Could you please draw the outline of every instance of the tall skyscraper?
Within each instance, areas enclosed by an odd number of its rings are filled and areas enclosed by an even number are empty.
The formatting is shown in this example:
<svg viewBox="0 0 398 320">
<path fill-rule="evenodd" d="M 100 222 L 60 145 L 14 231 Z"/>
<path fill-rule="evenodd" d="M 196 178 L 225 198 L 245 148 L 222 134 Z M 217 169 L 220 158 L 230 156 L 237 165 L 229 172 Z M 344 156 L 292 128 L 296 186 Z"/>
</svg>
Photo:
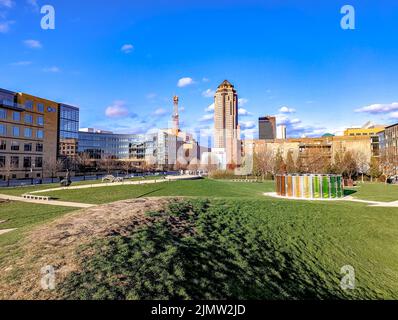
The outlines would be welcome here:
<svg viewBox="0 0 398 320">
<path fill-rule="evenodd" d="M 224 149 L 226 165 L 237 164 L 238 158 L 238 142 L 239 136 L 238 113 L 238 95 L 233 85 L 229 81 L 225 80 L 219 86 L 216 91 L 214 105 L 214 148 L 219 149 Z"/>
<path fill-rule="evenodd" d="M 259 138 L 260 140 L 271 139 L 275 139 L 276 137 L 276 118 L 272 116 L 267 116 L 263 117 L 259 117 Z"/>
<path fill-rule="evenodd" d="M 178 106 L 179 100 L 178 96 L 174 96 L 173 101 L 174 106 L 173 110 L 172 121 L 173 130 L 175 135 L 178 135 L 179 129 L 179 117 Z"/>
</svg>

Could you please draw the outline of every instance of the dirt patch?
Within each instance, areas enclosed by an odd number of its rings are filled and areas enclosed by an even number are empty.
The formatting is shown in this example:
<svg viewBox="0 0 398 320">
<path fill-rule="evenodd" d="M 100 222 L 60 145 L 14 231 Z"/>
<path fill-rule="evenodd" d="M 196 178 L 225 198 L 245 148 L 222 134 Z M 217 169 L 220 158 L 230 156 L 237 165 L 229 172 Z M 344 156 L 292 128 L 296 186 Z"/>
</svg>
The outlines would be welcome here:
<svg viewBox="0 0 398 320">
<path fill-rule="evenodd" d="M 55 283 L 60 283 L 71 271 L 76 271 L 78 267 L 76 253 L 77 247 L 88 243 L 96 239 L 115 234 L 121 234 L 130 232 L 135 229 L 151 224 L 155 218 L 145 214 L 149 211 L 161 211 L 171 202 L 178 200 L 177 198 L 145 198 L 141 199 L 126 200 L 76 211 L 45 225 L 38 227 L 27 236 L 21 246 L 21 255 L 1 265 L 0 272 L 0 299 L 61 299 L 57 290 L 43 290 L 40 283 L 42 276 L 41 269 L 46 266 L 52 266 L 56 270 Z"/>
</svg>

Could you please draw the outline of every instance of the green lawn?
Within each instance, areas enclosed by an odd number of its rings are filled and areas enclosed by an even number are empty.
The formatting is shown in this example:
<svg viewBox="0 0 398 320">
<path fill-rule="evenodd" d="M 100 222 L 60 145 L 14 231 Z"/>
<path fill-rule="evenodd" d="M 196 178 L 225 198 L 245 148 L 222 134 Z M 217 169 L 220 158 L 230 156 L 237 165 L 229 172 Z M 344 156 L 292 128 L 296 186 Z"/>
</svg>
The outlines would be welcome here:
<svg viewBox="0 0 398 320">
<path fill-rule="evenodd" d="M 65 190 L 49 192 L 45 194 L 60 200 L 95 204 L 113 202 L 119 200 L 142 197 L 167 196 L 178 196 L 209 197 L 248 198 L 265 197 L 261 194 L 265 192 L 272 192 L 274 189 L 274 184 L 271 180 L 263 183 L 229 182 L 216 180 L 204 179 L 202 180 L 191 180 L 168 182 L 164 182 L 156 184 L 129 185 L 125 186 L 117 186 L 79 190 Z"/>
<path fill-rule="evenodd" d="M 293 298 L 356 298 L 361 299 L 398 298 L 398 208 L 381 208 L 343 201 L 330 202 L 275 199 L 262 194 L 274 191 L 274 182 L 255 183 L 235 182 L 204 179 L 199 180 L 168 182 L 156 184 L 121 186 L 51 192 L 50 196 L 63 200 L 91 203 L 103 203 L 132 198 L 159 196 L 188 196 L 197 198 L 158 215 L 158 219 L 152 224 L 134 232 L 135 228 L 125 227 L 131 234 L 116 235 L 91 244 L 88 251 L 98 250 L 99 255 L 90 255 L 91 259 L 84 259 L 86 248 L 82 248 L 82 272 L 71 275 L 62 286 L 64 296 L 70 298 L 110 299 L 117 298 L 145 299 L 152 298 L 248 298 L 266 299 Z M 12 202 L 0 204 L 0 220 L 7 220 L 0 228 L 20 228 L 13 232 L 0 236 L 0 262 L 5 256 L 10 257 L 18 250 L 18 246 L 10 246 L 22 238 L 26 230 L 62 215 L 75 209 Z M 379 184 L 366 184 L 359 187 L 352 195 L 369 199 L 389 201 L 393 201 L 397 186 L 386 186 Z M 340 268 L 345 265 L 353 265 L 356 273 L 357 289 L 352 291 L 340 290 Z M 116 275 L 123 274 L 123 281 Z"/>
<path fill-rule="evenodd" d="M 346 188 L 346 191 L 350 191 L 354 193 L 350 194 L 355 198 L 366 200 L 377 201 L 391 202 L 392 201 L 398 201 L 398 185 L 394 185 L 379 183 L 365 183 L 363 184 L 359 183 L 357 187 L 351 188 Z"/>
<path fill-rule="evenodd" d="M 79 250 L 81 271 L 71 274 L 60 287 L 65 298 L 80 299 L 309 299 L 398 299 L 398 209 L 371 208 L 359 203 L 286 201 L 274 199 L 259 200 L 246 198 L 238 200 L 230 199 L 190 200 L 184 204 L 173 205 L 166 213 L 150 214 L 157 218 L 152 224 L 137 231 L 126 226 L 130 233 L 114 234 Z M 340 271 L 345 264 L 354 267 L 356 280 L 356 289 L 344 291 L 339 287 L 343 276 Z"/>
<path fill-rule="evenodd" d="M 5 256 L 9 248 L 9 246 L 14 244 L 23 237 L 23 234 L 35 226 L 46 222 L 56 218 L 68 212 L 75 210 L 75 208 L 43 205 L 19 202 L 0 202 L 0 221 L 4 220 L 6 221 L 0 224 L 0 229 L 12 229 L 17 228 L 17 230 L 1 235 L 0 236 L 0 260 Z"/>
<path fill-rule="evenodd" d="M 59 183 L 52 183 L 50 184 L 36 185 L 32 186 L 32 185 L 17 187 L 7 188 L 3 188 L 5 187 L 0 188 L 0 194 L 4 194 L 8 195 L 19 196 L 26 193 L 42 190 L 61 187 Z M 90 180 L 74 182 L 73 181 L 72 186 L 74 186 L 96 184 L 102 183 L 101 179 L 97 180 Z M 161 180 L 163 176 L 149 176 L 144 179 L 140 177 L 136 177 L 123 180 L 126 181 L 141 181 L 158 179 Z"/>
</svg>

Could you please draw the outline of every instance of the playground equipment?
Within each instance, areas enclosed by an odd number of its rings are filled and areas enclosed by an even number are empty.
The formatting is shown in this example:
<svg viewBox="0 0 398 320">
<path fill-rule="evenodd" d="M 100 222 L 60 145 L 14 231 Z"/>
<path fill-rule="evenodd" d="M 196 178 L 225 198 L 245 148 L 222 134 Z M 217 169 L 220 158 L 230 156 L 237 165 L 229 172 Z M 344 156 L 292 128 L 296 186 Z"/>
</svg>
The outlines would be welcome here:
<svg viewBox="0 0 398 320">
<path fill-rule="evenodd" d="M 276 175 L 276 192 L 278 196 L 290 198 L 320 199 L 332 199 L 343 198 L 344 196 L 343 180 L 341 175 L 326 175 L 316 174 L 296 175 L 291 174 L 287 175 Z"/>
</svg>

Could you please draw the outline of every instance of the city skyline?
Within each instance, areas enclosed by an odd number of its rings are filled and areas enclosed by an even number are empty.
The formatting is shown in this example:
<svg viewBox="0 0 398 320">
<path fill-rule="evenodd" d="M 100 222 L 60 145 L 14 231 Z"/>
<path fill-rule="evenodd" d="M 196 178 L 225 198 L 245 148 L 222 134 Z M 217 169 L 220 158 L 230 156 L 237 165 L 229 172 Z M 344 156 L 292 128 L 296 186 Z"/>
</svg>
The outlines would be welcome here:
<svg viewBox="0 0 398 320">
<path fill-rule="evenodd" d="M 258 134 L 258 117 L 276 114 L 278 123 L 286 123 L 288 136 L 319 136 L 326 132 L 340 133 L 347 127 L 360 126 L 369 120 L 386 125 L 398 122 L 397 83 L 395 76 L 398 66 L 394 60 L 398 47 L 393 38 L 398 26 L 395 10 L 383 8 L 382 1 L 375 7 L 368 2 L 350 1 L 356 7 L 357 29 L 345 31 L 340 28 L 340 4 L 317 4 L 313 1 L 304 1 L 299 5 L 289 1 L 283 4 L 271 1 L 264 5 L 254 0 L 244 4 L 234 1 L 212 4 L 207 1 L 181 6 L 179 1 L 167 2 L 155 1 L 145 4 L 122 2 L 114 6 L 95 5 L 96 10 L 90 10 L 94 2 L 88 1 L 76 7 L 71 2 L 52 1 L 56 12 L 56 30 L 40 30 L 40 1 L 0 1 L 0 37 L 10 50 L 0 52 L 0 73 L 8 75 L 2 79 L 0 87 L 15 91 L 22 91 L 80 107 L 82 127 L 94 127 L 119 133 L 144 133 L 153 128 L 167 127 L 173 107 L 172 95 L 180 96 L 181 127 L 188 131 L 211 130 L 213 126 L 212 104 L 216 88 L 225 78 L 233 83 L 239 94 L 239 121 L 243 134 Z M 229 23 L 229 19 L 246 22 L 236 25 Z M 333 111 L 334 122 L 329 120 Z"/>
</svg>

